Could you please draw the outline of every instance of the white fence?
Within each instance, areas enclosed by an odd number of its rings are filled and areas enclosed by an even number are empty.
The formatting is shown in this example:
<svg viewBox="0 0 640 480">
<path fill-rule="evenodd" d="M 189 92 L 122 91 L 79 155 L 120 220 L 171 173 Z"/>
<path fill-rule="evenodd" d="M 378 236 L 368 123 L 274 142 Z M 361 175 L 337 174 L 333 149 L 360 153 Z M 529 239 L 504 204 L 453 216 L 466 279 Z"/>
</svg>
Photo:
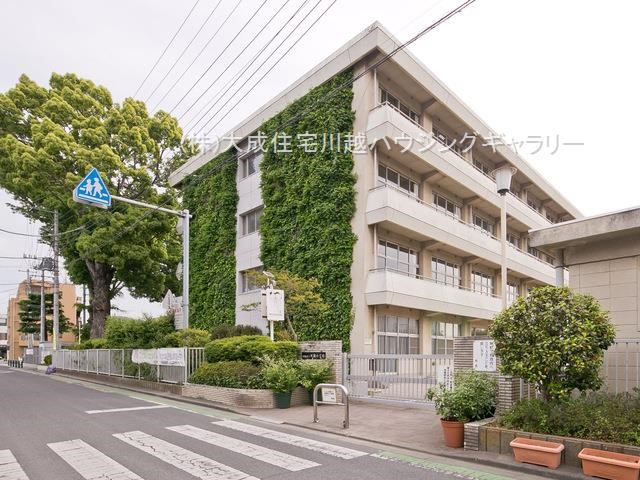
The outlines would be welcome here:
<svg viewBox="0 0 640 480">
<path fill-rule="evenodd" d="M 376 354 L 366 355 L 346 354 L 343 369 L 344 383 L 350 391 L 350 396 L 365 399 L 375 399 L 387 401 L 401 401 L 426 402 L 425 397 L 428 389 L 440 383 L 450 384 L 453 372 L 453 355 L 388 354 Z"/>
<path fill-rule="evenodd" d="M 204 348 L 169 348 L 167 349 L 107 349 L 85 350 L 60 350 L 53 352 L 53 365 L 57 369 L 102 375 L 178 384 L 186 383 L 191 374 L 204 362 Z"/>
<path fill-rule="evenodd" d="M 626 391 L 630 392 L 635 388 L 640 388 L 640 339 L 617 339 L 611 347 L 606 351 L 602 371 L 602 376 L 605 383 L 605 388 L 612 393 L 617 393 Z"/>
</svg>

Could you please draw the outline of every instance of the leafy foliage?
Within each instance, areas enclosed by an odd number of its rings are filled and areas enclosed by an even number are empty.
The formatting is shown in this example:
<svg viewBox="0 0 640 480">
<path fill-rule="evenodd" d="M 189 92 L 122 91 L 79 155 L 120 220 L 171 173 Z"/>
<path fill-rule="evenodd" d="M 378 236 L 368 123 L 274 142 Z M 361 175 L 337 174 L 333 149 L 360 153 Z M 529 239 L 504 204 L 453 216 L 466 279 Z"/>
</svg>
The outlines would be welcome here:
<svg viewBox="0 0 640 480">
<path fill-rule="evenodd" d="M 540 399 L 522 400 L 499 418 L 499 425 L 506 428 L 536 433 L 573 437 L 591 440 L 636 445 L 640 445 L 640 395 L 637 390 L 632 393 L 611 394 L 604 392 L 593 392 L 575 399 L 568 399 L 556 402 L 547 402 Z"/>
<path fill-rule="evenodd" d="M 183 187 L 184 195 L 183 203 L 194 215 L 190 225 L 190 313 L 190 324 L 195 327 L 209 330 L 218 325 L 233 325 L 235 321 L 235 303 L 236 283 L 235 260 L 236 230 L 236 207 L 238 199 L 236 187 L 236 162 L 230 160 L 234 153 L 227 150 L 186 179 Z"/>
<path fill-rule="evenodd" d="M 615 337 L 614 327 L 593 296 L 576 293 L 566 287 L 547 286 L 534 289 L 526 298 L 520 297 L 512 305 L 496 316 L 490 328 L 490 334 L 496 342 L 496 353 L 500 360 L 500 372 L 523 379 L 536 385 L 545 399 L 567 398 L 574 388 L 581 391 L 600 388 L 602 381 L 599 376 L 599 369 L 603 360 L 603 353 L 612 343 Z"/>
<path fill-rule="evenodd" d="M 218 339 L 239 336 L 263 335 L 261 329 L 255 326 L 247 325 L 229 325 L 225 324 L 215 326 L 211 331 L 211 335 L 212 339 Z"/>
<path fill-rule="evenodd" d="M 64 234 L 61 249 L 67 270 L 75 283 L 89 285 L 92 310 L 92 338 L 101 336 L 111 300 L 126 286 L 134 296 L 160 300 L 168 288 L 178 292 L 180 288 L 174 273 L 180 257 L 180 242 L 175 231 L 175 218 L 162 213 L 146 210 L 118 201 L 107 211 L 75 203 L 70 199 L 73 188 L 92 167 L 97 167 L 112 194 L 171 207 L 177 206 L 176 191 L 167 184 L 168 175 L 197 151 L 190 143 L 182 141 L 182 133 L 175 118 L 162 111 L 149 115 L 143 102 L 128 97 L 120 104 L 114 103 L 107 88 L 72 74 L 51 74 L 48 88 L 39 86 L 25 75 L 21 76 L 16 86 L 0 96 L 0 186 L 12 194 L 16 202 L 14 209 L 31 219 L 43 222 L 43 237 L 50 242 L 54 208 L 60 212 L 60 231 Z"/>
<path fill-rule="evenodd" d="M 19 313 L 20 323 L 19 332 L 27 334 L 35 334 L 40 332 L 41 296 L 39 293 L 31 293 L 26 299 L 19 302 Z M 53 293 L 49 294 L 45 294 L 45 339 L 52 335 L 53 329 Z M 64 315 L 61 301 L 59 301 L 59 332 L 63 333 L 71 329 L 68 318 Z"/>
<path fill-rule="evenodd" d="M 266 387 L 276 392 L 282 393 L 294 390 L 300 381 L 300 374 L 297 361 L 283 358 L 266 357 L 262 367 L 262 375 Z"/>
<path fill-rule="evenodd" d="M 352 317 L 351 278 L 350 271 L 355 238 L 350 223 L 355 211 L 355 178 L 353 174 L 353 155 L 349 152 L 318 148 L 317 153 L 307 153 L 297 140 L 297 133 L 316 133 L 320 143 L 324 135 L 341 135 L 342 140 L 353 132 L 354 115 L 351 108 L 353 93 L 350 85 L 341 89 L 331 96 L 323 98 L 328 92 L 352 78 L 352 72 L 348 71 L 334 77 L 326 83 L 315 88 L 265 123 L 260 130 L 271 134 L 261 166 L 261 188 L 265 205 L 261 221 L 261 258 L 267 270 L 287 271 L 300 277 L 317 279 L 321 298 L 331 307 L 318 317 L 310 318 L 303 314 L 292 315 L 293 328 L 301 340 L 342 340 L 344 349 L 348 350 Z M 292 153 L 274 152 L 272 136 L 279 125 L 284 124 L 312 105 L 313 109 L 286 126 L 286 133 L 292 137 Z"/>
<path fill-rule="evenodd" d="M 485 373 L 472 370 L 462 370 L 455 372 L 453 389 L 448 389 L 442 384 L 427 392 L 427 399 L 434 401 L 437 413 L 443 420 L 454 421 L 475 421 L 491 417 L 494 413 L 497 400 L 497 380 Z"/>
<path fill-rule="evenodd" d="M 109 317 L 106 324 L 105 333 L 105 342 L 108 348 L 156 348 L 165 346 L 165 337 L 169 334 L 174 332 L 174 327 L 172 319 L 169 315 L 155 319 L 138 320 L 118 317 Z"/>
<path fill-rule="evenodd" d="M 52 364 L 52 356 L 53 355 L 49 354 L 45 356 L 43 360 L 43 363 L 48 366 Z"/>
<path fill-rule="evenodd" d="M 332 376 L 332 364 L 328 361 L 323 361 L 311 360 L 309 361 L 300 361 L 298 365 L 299 377 L 299 384 L 307 390 L 312 391 L 317 384 L 329 382 Z"/>
<path fill-rule="evenodd" d="M 212 341 L 205 348 L 205 357 L 208 362 L 233 361 L 249 361 L 259 365 L 263 357 L 268 356 L 279 359 L 292 360 L 297 359 L 298 353 L 298 347 L 297 343 L 288 341 L 280 341 L 272 342 L 268 337 L 262 336 L 241 336 L 226 338 Z"/>
<path fill-rule="evenodd" d="M 223 361 L 215 363 L 204 363 L 193 373 L 189 380 L 192 383 L 232 388 L 266 388 L 260 374 L 260 368 L 250 362 L 244 361 Z"/>
<path fill-rule="evenodd" d="M 211 341 L 211 336 L 208 331 L 190 328 L 169 333 L 163 340 L 163 347 L 203 347 Z"/>
</svg>

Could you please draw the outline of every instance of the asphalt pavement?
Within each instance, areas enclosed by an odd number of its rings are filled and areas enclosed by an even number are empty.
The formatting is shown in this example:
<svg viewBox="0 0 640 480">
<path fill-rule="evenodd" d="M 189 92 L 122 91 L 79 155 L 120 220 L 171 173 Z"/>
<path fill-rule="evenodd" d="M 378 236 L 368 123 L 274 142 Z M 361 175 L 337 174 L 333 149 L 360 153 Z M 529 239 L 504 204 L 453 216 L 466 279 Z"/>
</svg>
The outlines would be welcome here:
<svg viewBox="0 0 640 480">
<path fill-rule="evenodd" d="M 313 479 L 358 480 L 395 479 L 420 480 L 461 478 L 495 480 L 541 478 L 417 453 L 301 428 L 267 422 L 222 410 L 85 382 L 0 367 L 0 480 L 145 479 L 171 480 L 197 478 L 211 480 L 273 479 Z"/>
</svg>

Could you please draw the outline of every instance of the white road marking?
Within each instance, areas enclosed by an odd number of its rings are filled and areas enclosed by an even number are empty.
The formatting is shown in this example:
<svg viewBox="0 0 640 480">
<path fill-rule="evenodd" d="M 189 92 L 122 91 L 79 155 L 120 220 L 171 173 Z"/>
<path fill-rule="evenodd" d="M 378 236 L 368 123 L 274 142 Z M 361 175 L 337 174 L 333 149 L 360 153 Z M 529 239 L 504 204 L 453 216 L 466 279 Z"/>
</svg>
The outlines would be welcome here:
<svg viewBox="0 0 640 480">
<path fill-rule="evenodd" d="M 327 443 L 285 433 L 235 421 L 225 420 L 226 421 L 212 422 L 215 425 L 270 439 L 276 441 L 319 452 L 329 455 L 345 459 L 350 459 L 368 455 L 367 453 L 360 451 Z"/>
<path fill-rule="evenodd" d="M 114 434 L 113 436 L 141 450 L 202 480 L 260 480 L 255 477 L 193 452 L 140 431 L 133 431 L 120 434 Z"/>
<path fill-rule="evenodd" d="M 119 408 L 100 410 L 89 410 L 84 413 L 90 414 L 111 413 L 118 412 L 122 412 L 144 410 L 156 409 L 167 408 L 171 407 L 168 405 L 155 405 L 151 406 L 144 406 L 123 408 Z"/>
<path fill-rule="evenodd" d="M 5 480 L 29 480 L 29 479 L 16 459 L 10 450 L 0 450 L 0 479 Z"/>
<path fill-rule="evenodd" d="M 103 453 L 81 440 L 75 440 L 53 443 L 49 443 L 48 446 L 85 479 L 90 480 L 143 480 L 143 479 Z"/>
<path fill-rule="evenodd" d="M 183 426 L 165 427 L 169 430 L 180 433 L 215 446 L 227 449 L 239 454 L 252 458 L 292 471 L 298 471 L 321 465 L 318 463 L 247 442 L 206 430 L 189 425 L 181 425 Z"/>
</svg>

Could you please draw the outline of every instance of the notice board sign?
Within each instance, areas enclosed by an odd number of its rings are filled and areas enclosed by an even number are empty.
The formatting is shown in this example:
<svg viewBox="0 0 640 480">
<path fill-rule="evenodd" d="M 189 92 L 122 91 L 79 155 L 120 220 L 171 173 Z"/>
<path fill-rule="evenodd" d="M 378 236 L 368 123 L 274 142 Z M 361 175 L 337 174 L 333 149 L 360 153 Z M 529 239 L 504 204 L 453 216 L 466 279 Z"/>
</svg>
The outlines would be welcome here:
<svg viewBox="0 0 640 480">
<path fill-rule="evenodd" d="M 327 358 L 326 353 L 327 352 L 321 351 L 302 351 L 301 354 L 301 359 L 304 360 L 324 360 Z"/>
<path fill-rule="evenodd" d="M 473 369 L 477 371 L 494 372 L 497 370 L 497 365 L 495 351 L 495 342 L 492 340 L 475 340 L 473 343 Z"/>
<path fill-rule="evenodd" d="M 337 398 L 337 392 L 335 388 L 331 387 L 321 387 L 322 397 L 322 402 L 331 403 L 338 403 Z"/>
</svg>

